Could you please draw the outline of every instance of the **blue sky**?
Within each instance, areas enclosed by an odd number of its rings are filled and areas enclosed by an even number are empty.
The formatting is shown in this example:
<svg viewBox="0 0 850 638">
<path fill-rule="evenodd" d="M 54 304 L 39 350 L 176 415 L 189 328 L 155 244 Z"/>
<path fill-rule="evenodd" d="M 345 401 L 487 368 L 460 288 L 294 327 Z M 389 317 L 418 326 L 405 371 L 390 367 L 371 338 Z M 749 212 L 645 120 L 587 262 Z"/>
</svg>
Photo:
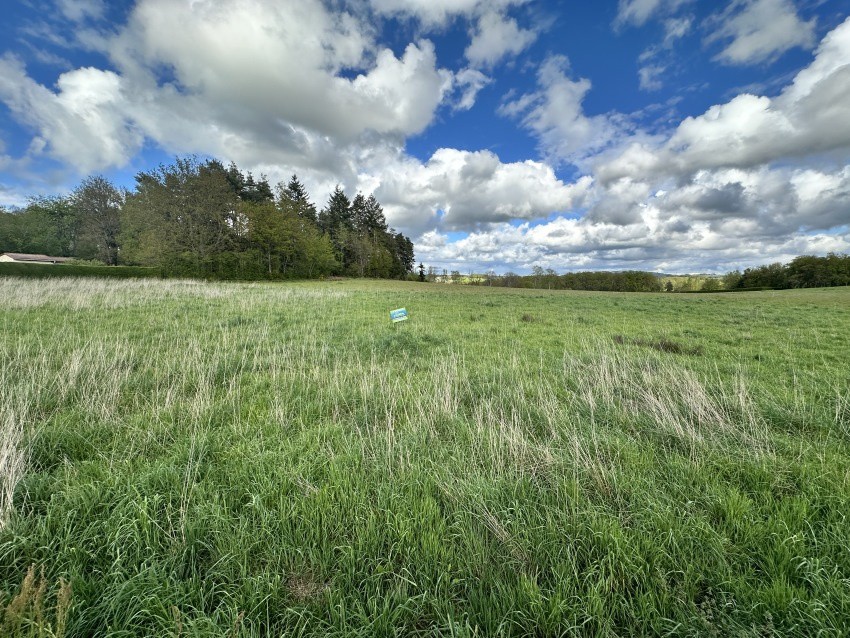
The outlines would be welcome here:
<svg viewBox="0 0 850 638">
<path fill-rule="evenodd" d="M 575 0 L 152 0 L 21 0 L 4 6 L 0 26 L 0 206 L 23 206 L 29 196 L 69 192 L 85 176 L 98 173 L 132 189 L 135 174 L 184 154 L 216 157 L 277 181 L 297 172 L 321 207 L 334 186 L 376 193 L 392 225 L 414 238 L 418 259 L 438 268 L 527 272 L 534 264 L 557 270 L 644 269 L 671 272 L 716 272 L 808 254 L 850 252 L 850 4 L 845 0 L 630 0 L 586 2 Z"/>
</svg>

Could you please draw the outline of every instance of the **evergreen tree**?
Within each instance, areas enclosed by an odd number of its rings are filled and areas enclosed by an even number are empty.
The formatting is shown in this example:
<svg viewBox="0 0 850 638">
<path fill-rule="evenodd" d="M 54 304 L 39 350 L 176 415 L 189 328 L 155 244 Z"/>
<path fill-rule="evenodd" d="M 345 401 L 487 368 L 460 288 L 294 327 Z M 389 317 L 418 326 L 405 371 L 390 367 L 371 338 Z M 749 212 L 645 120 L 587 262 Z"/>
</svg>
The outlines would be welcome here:
<svg viewBox="0 0 850 638">
<path fill-rule="evenodd" d="M 222 163 L 216 160 L 209 161 L 209 166 L 211 170 L 221 170 L 225 173 L 227 180 L 230 185 L 233 192 L 241 197 L 244 187 L 245 179 L 242 173 L 234 162 L 231 162 L 225 172 Z"/>
<path fill-rule="evenodd" d="M 321 229 L 330 234 L 333 239 L 342 229 L 349 230 L 353 230 L 353 225 L 351 217 L 351 202 L 342 189 L 338 184 L 330 197 L 327 206 L 319 213 L 319 224 Z"/>
<path fill-rule="evenodd" d="M 286 186 L 278 185 L 278 203 L 281 205 L 286 202 L 293 206 L 297 216 L 316 224 L 318 220 L 317 212 L 314 204 L 311 203 L 305 187 L 294 174 Z"/>
<path fill-rule="evenodd" d="M 268 177 L 266 175 L 262 175 L 256 186 L 258 201 L 273 202 L 274 200 L 274 194 L 268 181 Z"/>
<path fill-rule="evenodd" d="M 319 214 L 319 228 L 328 235 L 334 248 L 336 258 L 340 265 L 342 273 L 357 274 L 351 271 L 356 258 L 353 240 L 356 235 L 353 226 L 351 215 L 351 202 L 338 184 L 330 197 L 327 205 Z"/>
<path fill-rule="evenodd" d="M 253 202 L 257 203 L 262 202 L 274 202 L 274 197 L 272 191 L 265 176 L 261 176 L 260 181 L 256 181 L 249 170 L 244 178 L 241 190 L 237 193 L 242 201 Z"/>
<path fill-rule="evenodd" d="M 412 241 L 401 233 L 398 233 L 392 236 L 395 249 L 394 256 L 397 263 L 397 267 L 393 275 L 400 278 L 404 278 L 408 273 L 412 272 L 415 264 L 414 247 Z"/>
<path fill-rule="evenodd" d="M 241 192 L 239 192 L 240 199 L 243 201 L 255 202 L 259 201 L 257 189 L 253 176 L 249 170 L 246 175 Z"/>
<path fill-rule="evenodd" d="M 381 206 L 374 195 L 370 195 L 365 204 L 365 220 L 364 224 L 368 233 L 373 235 L 387 232 L 387 223 Z"/>
<path fill-rule="evenodd" d="M 366 237 L 369 233 L 367 202 L 366 198 L 359 191 L 351 203 L 350 210 L 351 223 L 353 228 L 360 237 Z"/>
<path fill-rule="evenodd" d="M 258 202 L 274 202 L 274 196 L 266 176 L 262 175 L 259 181 L 256 181 L 251 172 L 243 174 L 235 163 L 231 162 L 226 171 L 219 160 L 209 160 L 205 165 L 210 172 L 218 172 L 223 173 L 233 192 L 238 196 L 241 201 Z"/>
</svg>

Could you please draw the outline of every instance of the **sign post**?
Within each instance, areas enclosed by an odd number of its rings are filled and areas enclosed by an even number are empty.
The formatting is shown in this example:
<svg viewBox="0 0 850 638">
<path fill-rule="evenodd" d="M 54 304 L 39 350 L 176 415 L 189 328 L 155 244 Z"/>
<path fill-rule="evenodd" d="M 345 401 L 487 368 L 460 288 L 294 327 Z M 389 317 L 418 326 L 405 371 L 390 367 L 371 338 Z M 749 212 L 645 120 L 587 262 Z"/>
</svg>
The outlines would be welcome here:
<svg viewBox="0 0 850 638">
<path fill-rule="evenodd" d="M 394 324 L 404 321 L 408 320 L 408 312 L 404 307 L 399 309 L 393 310 L 389 313 L 391 321 Z"/>
</svg>

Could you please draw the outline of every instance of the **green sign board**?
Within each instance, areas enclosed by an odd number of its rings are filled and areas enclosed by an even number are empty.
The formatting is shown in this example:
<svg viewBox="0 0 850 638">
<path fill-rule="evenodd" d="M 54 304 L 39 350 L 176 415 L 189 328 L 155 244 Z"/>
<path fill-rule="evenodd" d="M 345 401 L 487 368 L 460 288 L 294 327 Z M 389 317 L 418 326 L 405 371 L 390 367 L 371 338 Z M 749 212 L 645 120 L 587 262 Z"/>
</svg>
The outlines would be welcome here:
<svg viewBox="0 0 850 638">
<path fill-rule="evenodd" d="M 404 308 L 403 308 L 390 311 L 390 318 L 393 323 L 404 321 L 408 319 L 408 311 Z"/>
</svg>

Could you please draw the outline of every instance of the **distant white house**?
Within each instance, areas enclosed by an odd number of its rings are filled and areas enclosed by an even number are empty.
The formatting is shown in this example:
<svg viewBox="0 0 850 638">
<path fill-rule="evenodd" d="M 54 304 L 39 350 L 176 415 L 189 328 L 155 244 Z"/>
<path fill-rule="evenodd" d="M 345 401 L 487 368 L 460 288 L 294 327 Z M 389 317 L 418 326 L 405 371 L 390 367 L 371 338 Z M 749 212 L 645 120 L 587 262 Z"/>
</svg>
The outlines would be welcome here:
<svg viewBox="0 0 850 638">
<path fill-rule="evenodd" d="M 25 263 L 48 264 L 60 264 L 69 261 L 69 258 L 43 255 L 39 254 L 5 253 L 0 254 L 0 262 L 13 263 Z"/>
</svg>

